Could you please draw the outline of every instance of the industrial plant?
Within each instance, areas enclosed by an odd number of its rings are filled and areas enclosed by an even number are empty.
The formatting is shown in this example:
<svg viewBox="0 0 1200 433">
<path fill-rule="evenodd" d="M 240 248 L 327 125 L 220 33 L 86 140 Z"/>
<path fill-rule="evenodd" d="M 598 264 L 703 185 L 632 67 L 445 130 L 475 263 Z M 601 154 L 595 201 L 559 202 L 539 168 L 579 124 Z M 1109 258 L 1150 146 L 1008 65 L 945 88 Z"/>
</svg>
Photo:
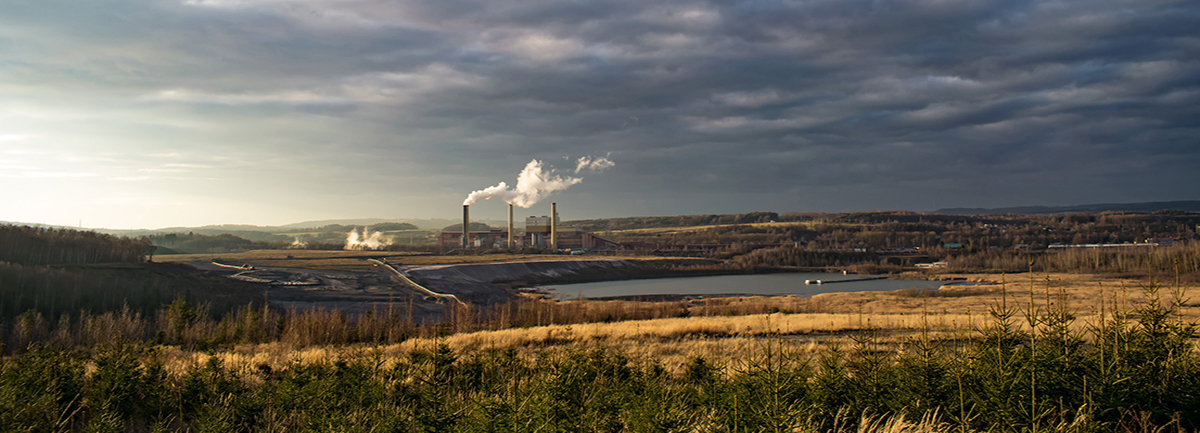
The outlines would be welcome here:
<svg viewBox="0 0 1200 433">
<path fill-rule="evenodd" d="M 561 226 L 557 210 L 557 203 L 552 203 L 550 215 L 530 216 L 525 219 L 525 228 L 523 234 L 517 236 L 514 225 L 513 204 L 509 203 L 508 208 L 508 223 L 507 230 L 498 229 L 470 231 L 470 205 L 463 205 L 463 222 L 461 227 L 468 228 L 465 237 L 463 229 L 442 231 L 438 239 L 438 245 L 444 247 L 459 246 L 465 249 L 506 249 L 529 248 L 559 250 L 563 249 L 580 250 L 605 250 L 619 248 L 618 243 L 584 231 L 576 227 Z"/>
</svg>

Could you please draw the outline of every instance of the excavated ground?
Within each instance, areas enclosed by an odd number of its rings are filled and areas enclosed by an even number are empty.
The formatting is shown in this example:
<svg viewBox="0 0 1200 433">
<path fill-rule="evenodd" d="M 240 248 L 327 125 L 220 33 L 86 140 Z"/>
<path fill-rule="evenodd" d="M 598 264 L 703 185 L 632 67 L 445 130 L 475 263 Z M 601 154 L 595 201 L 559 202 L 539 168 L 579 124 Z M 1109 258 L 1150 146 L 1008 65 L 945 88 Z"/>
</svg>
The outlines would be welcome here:
<svg viewBox="0 0 1200 433">
<path fill-rule="evenodd" d="M 369 310 L 402 312 L 418 321 L 435 321 L 443 317 L 447 301 L 414 290 L 383 265 L 360 270 L 319 270 L 299 268 L 263 266 L 244 266 L 240 263 L 189 262 L 196 268 L 261 287 L 270 304 L 285 309 L 337 309 L 350 314 L 360 314 Z M 548 280 L 569 279 L 581 273 L 593 274 L 630 266 L 631 261 L 619 259 L 528 261 L 394 267 L 417 283 L 434 292 L 453 295 L 465 303 L 477 305 L 509 301 L 516 293 L 504 287 L 509 283 L 527 280 Z"/>
<path fill-rule="evenodd" d="M 513 294 L 501 288 L 501 284 L 532 280 L 553 280 L 568 279 L 582 272 L 601 272 L 610 271 L 631 265 L 631 261 L 618 259 L 601 259 L 595 260 L 545 261 L 530 261 L 397 267 L 411 278 L 433 291 L 457 295 L 463 302 L 473 303 L 494 303 L 506 301 Z"/>
</svg>

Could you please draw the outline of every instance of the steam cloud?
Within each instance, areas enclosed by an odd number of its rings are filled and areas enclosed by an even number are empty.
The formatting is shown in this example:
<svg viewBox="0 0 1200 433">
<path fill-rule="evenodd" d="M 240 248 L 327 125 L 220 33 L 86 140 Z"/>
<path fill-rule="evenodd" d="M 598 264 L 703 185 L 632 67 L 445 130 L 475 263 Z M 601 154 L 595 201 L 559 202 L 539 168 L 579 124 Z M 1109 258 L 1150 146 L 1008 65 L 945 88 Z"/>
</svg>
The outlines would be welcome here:
<svg viewBox="0 0 1200 433">
<path fill-rule="evenodd" d="M 584 170 L 588 170 L 600 172 L 615 165 L 612 161 L 605 157 L 598 157 L 592 158 L 585 156 L 578 159 L 575 172 L 577 174 Z"/>
<path fill-rule="evenodd" d="M 508 203 L 527 209 L 552 192 L 564 190 L 583 181 L 577 177 L 554 175 L 554 168 L 547 169 L 543 163 L 533 158 L 520 173 L 515 187 L 509 187 L 505 182 L 501 182 L 496 185 L 470 193 L 462 204 L 470 205 L 478 201 L 498 197 Z M 579 158 L 576 162 L 575 175 L 585 170 L 599 172 L 616 165 L 606 157 L 590 157 L 586 156 Z"/>
<path fill-rule="evenodd" d="M 384 240 L 382 232 L 377 231 L 369 234 L 367 229 L 363 228 L 361 237 L 356 229 L 353 229 L 348 233 L 344 250 L 375 250 L 380 249 L 390 243 L 390 240 Z"/>
</svg>

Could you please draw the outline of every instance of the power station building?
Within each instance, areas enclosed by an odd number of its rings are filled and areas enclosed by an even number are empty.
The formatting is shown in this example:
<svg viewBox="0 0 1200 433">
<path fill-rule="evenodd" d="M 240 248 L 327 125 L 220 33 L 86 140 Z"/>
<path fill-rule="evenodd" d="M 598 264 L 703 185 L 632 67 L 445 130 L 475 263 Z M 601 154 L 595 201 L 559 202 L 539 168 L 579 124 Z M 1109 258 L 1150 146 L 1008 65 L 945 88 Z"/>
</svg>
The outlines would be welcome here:
<svg viewBox="0 0 1200 433">
<path fill-rule="evenodd" d="M 617 249 L 619 244 L 574 227 L 560 226 L 557 212 L 554 212 L 554 219 L 547 215 L 526 217 L 524 234 L 513 238 L 515 248 L 531 247 L 536 248 L 580 249 Z M 470 247 L 504 249 L 509 234 L 504 230 L 496 229 L 488 231 L 470 231 L 468 239 L 463 240 L 462 229 L 442 231 L 438 239 L 439 246 L 460 246 L 465 242 Z M 512 224 L 510 215 L 510 229 Z"/>
<path fill-rule="evenodd" d="M 526 219 L 525 233 L 521 238 L 522 244 L 542 248 L 551 247 L 551 239 L 552 233 L 557 235 L 557 248 L 564 249 L 616 249 L 620 244 L 582 230 L 576 227 L 564 226 L 559 225 L 558 215 L 555 214 L 553 223 L 549 216 L 531 216 Z"/>
<path fill-rule="evenodd" d="M 467 241 L 469 246 L 473 248 L 504 248 L 507 237 L 507 232 L 499 229 L 494 229 L 487 231 L 474 230 L 469 233 L 470 236 Z M 462 242 L 462 230 L 442 231 L 438 239 L 439 246 L 461 246 Z"/>
</svg>

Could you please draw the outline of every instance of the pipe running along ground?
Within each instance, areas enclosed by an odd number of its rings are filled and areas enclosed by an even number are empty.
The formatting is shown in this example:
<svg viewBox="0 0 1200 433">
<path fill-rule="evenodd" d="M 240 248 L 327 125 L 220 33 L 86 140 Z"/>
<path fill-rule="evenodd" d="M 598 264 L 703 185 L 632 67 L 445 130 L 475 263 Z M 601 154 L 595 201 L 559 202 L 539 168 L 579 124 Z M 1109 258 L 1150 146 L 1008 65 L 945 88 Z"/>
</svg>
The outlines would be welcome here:
<svg viewBox="0 0 1200 433">
<path fill-rule="evenodd" d="M 454 295 L 434 292 L 415 282 L 393 266 L 385 262 L 375 259 L 367 259 L 367 260 L 386 267 L 392 271 L 403 281 L 411 287 L 427 295 L 445 299 L 451 299 L 463 306 L 468 306 Z"/>
</svg>

